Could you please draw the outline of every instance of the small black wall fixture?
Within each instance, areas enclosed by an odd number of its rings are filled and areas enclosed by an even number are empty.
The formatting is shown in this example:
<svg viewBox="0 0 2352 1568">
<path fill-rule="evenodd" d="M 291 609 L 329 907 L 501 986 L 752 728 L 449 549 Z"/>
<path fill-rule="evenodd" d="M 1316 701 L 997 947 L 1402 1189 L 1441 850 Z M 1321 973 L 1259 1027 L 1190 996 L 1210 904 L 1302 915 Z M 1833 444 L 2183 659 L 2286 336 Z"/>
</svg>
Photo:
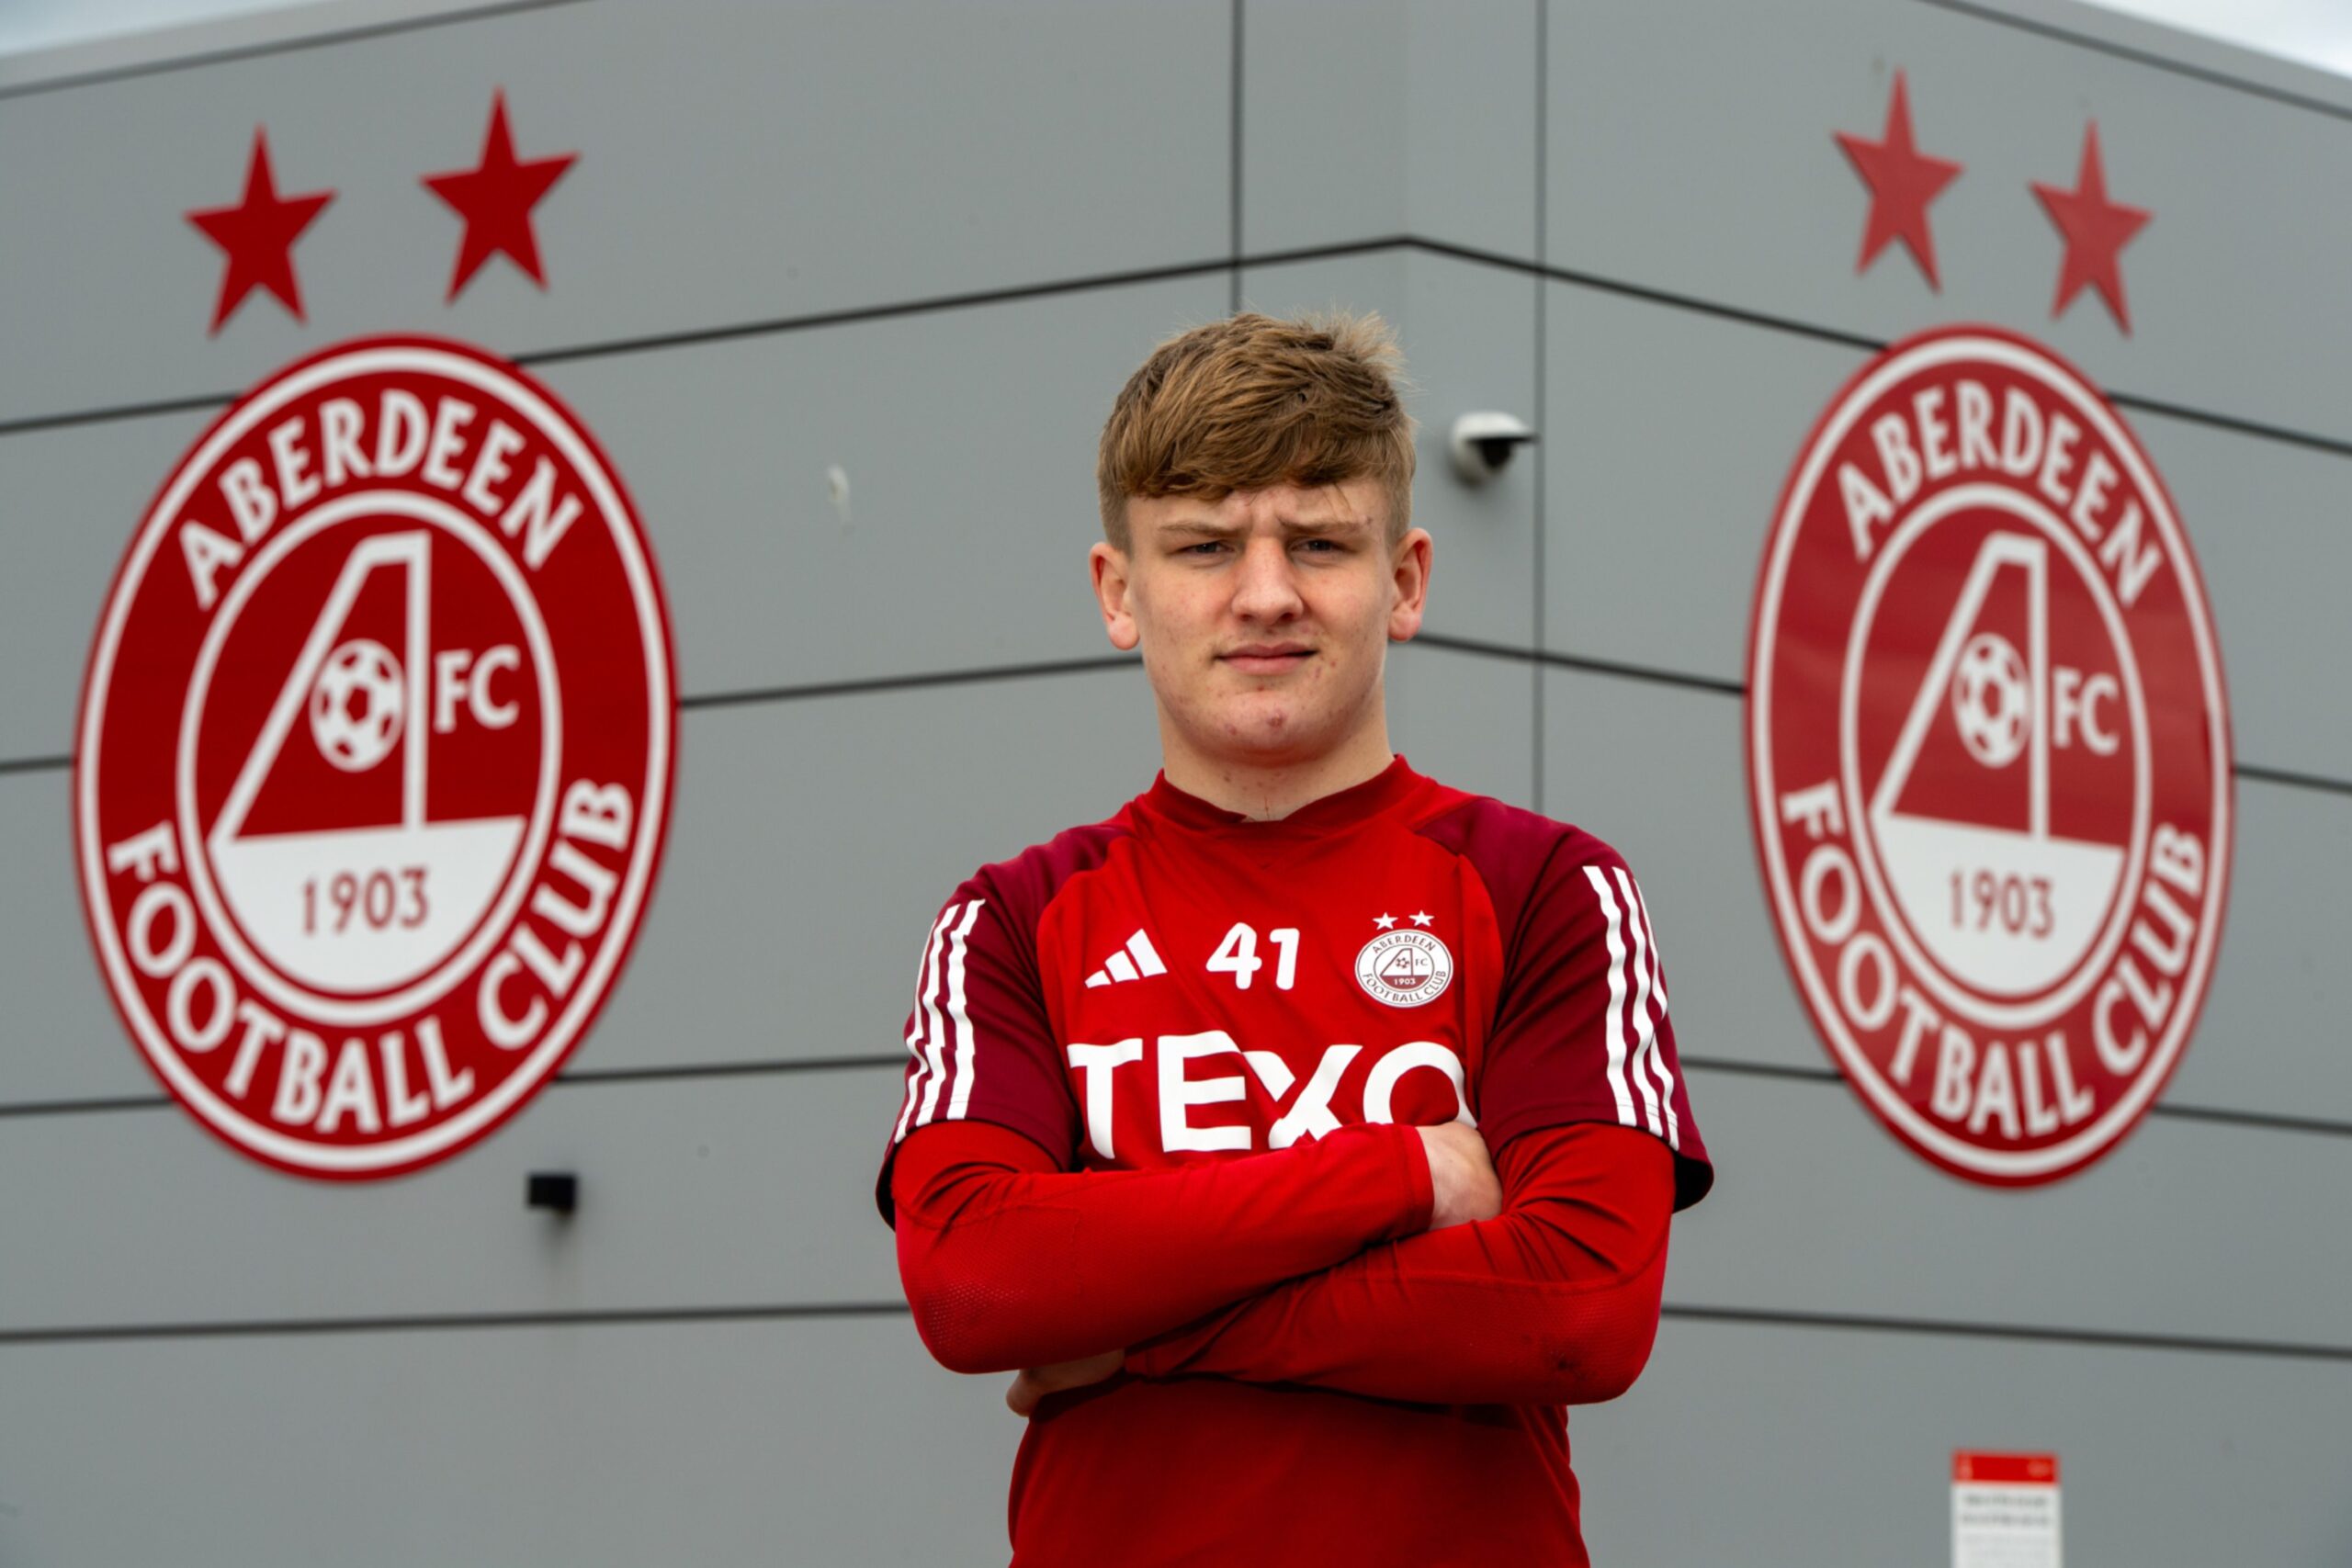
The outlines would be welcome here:
<svg viewBox="0 0 2352 1568">
<path fill-rule="evenodd" d="M 526 1208 L 548 1210 L 569 1217 L 576 1209 L 578 1193 L 578 1179 L 575 1174 L 568 1172 L 531 1172 L 526 1177 Z"/>
</svg>

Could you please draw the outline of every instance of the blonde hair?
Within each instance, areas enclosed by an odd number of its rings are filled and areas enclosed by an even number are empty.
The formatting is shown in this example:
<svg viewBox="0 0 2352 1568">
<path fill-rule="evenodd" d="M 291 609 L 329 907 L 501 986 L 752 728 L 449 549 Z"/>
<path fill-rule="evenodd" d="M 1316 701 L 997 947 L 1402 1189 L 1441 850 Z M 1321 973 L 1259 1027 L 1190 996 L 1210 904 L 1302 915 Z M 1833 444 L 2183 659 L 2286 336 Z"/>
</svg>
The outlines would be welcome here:
<svg viewBox="0 0 2352 1568">
<path fill-rule="evenodd" d="M 1369 477 L 1388 501 L 1387 540 L 1393 546 L 1409 526 L 1417 422 L 1404 408 L 1399 392 L 1411 388 L 1391 330 L 1378 314 L 1334 310 L 1285 321 L 1250 311 L 1195 327 L 1159 344 L 1119 392 L 1102 432 L 1098 455 L 1098 487 L 1104 536 L 1114 547 L 1128 548 L 1127 497 L 1196 496 L 1215 504 L 1232 491 L 1284 483 L 1313 487 Z"/>
</svg>

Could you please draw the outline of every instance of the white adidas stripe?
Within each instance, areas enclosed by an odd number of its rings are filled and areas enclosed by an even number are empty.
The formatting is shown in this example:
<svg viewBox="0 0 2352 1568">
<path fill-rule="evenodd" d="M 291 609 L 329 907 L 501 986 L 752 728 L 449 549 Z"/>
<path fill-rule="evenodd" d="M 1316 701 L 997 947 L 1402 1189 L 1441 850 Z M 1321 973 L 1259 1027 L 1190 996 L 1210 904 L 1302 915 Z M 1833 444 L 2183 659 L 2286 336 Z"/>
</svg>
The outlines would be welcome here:
<svg viewBox="0 0 2352 1568">
<path fill-rule="evenodd" d="M 894 1142 L 904 1139 L 931 1069 L 922 1046 L 931 1034 L 925 1024 L 927 1002 L 933 984 L 945 930 L 959 909 L 952 903 L 942 913 L 927 938 L 922 962 L 919 967 L 919 986 L 912 1025 L 906 1042 L 915 1064 L 908 1080 L 906 1100 L 894 1137 Z"/>
<path fill-rule="evenodd" d="M 1642 966 L 1642 988 L 1645 995 L 1655 989 L 1657 999 L 1657 1020 L 1662 1023 L 1668 1010 L 1660 964 L 1644 900 L 1626 869 L 1619 868 L 1615 874 L 1626 897 L 1636 957 Z M 1679 1150 L 1679 1120 L 1672 1102 L 1674 1077 L 1643 1003 L 1640 1022 L 1649 1068 L 1657 1081 L 1669 1146 Z"/>
<path fill-rule="evenodd" d="M 1637 1043 L 1633 1058 L 1634 1072 L 1649 1116 L 1651 1131 L 1668 1136 L 1671 1147 L 1678 1141 L 1673 1131 L 1674 1114 L 1670 1102 L 1670 1089 L 1662 1100 L 1657 1086 L 1668 1082 L 1649 1007 L 1653 973 L 1641 902 L 1628 872 L 1621 866 L 1613 872 L 1624 902 L 1635 973 L 1635 997 L 1634 1004 L 1634 1033 Z"/>
<path fill-rule="evenodd" d="M 985 901 L 975 898 L 965 906 L 961 919 L 950 932 L 944 987 L 950 1016 L 959 1028 L 952 1034 L 942 1018 L 938 1001 L 929 1004 L 933 1033 L 928 1046 L 936 1074 L 926 1090 L 924 1107 L 917 1117 L 918 1125 L 935 1120 L 940 1092 L 948 1072 L 942 1057 L 952 1043 L 956 1049 L 955 1066 L 957 1080 L 948 1111 L 949 1118 L 961 1116 L 970 1096 L 973 1050 L 964 996 L 964 961 L 966 939 Z"/>
<path fill-rule="evenodd" d="M 956 1087 L 948 1114 L 952 1118 L 965 1118 L 976 1081 L 976 1034 L 967 1010 L 966 988 L 967 938 L 986 901 L 974 899 L 952 937 L 948 971 L 948 996 L 950 1015 L 957 1035 L 957 1061 Z"/>
<path fill-rule="evenodd" d="M 1626 1045 L 1623 1011 L 1627 984 L 1623 964 L 1626 955 L 1619 907 L 1600 867 L 1587 865 L 1584 871 L 1600 903 L 1607 922 L 1606 942 L 1610 956 L 1609 976 L 1611 997 L 1606 1021 L 1607 1075 L 1621 1122 L 1628 1126 L 1637 1125 L 1633 1100 L 1625 1078 Z"/>
</svg>

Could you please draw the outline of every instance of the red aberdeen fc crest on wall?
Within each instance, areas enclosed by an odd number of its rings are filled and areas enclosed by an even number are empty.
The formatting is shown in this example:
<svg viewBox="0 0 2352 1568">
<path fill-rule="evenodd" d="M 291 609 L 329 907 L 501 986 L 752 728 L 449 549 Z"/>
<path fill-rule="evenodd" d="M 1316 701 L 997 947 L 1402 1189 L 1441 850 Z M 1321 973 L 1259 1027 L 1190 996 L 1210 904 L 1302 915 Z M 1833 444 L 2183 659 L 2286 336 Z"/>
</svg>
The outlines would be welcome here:
<svg viewBox="0 0 2352 1568">
<path fill-rule="evenodd" d="M 1747 750 L 1755 829 L 1779 934 L 1817 1028 L 1849 1081 L 1887 1128 L 1944 1169 L 1991 1184 L 2056 1179 L 2098 1158 L 2139 1122 L 2180 1059 L 2205 993 L 2223 921 L 2232 825 L 2231 750 L 2222 667 L 2199 575 L 2165 489 L 2132 434 L 2094 386 L 2047 350 L 1998 328 L 1953 326 L 1895 344 L 1855 376 L 1822 419 L 1789 479 L 1762 566 L 1749 655 Z"/>
<path fill-rule="evenodd" d="M 628 498 L 588 433 L 542 388 L 503 361 L 441 339 L 379 338 L 343 344 L 288 367 L 232 407 L 181 461 L 139 529 L 105 609 L 84 688 L 75 780 L 78 865 L 93 935 L 109 987 L 143 1056 L 185 1108 L 237 1148 L 284 1170 L 337 1179 L 390 1176 L 442 1159 L 500 1124 L 548 1079 L 588 1027 L 626 957 L 662 854 L 675 736 L 670 637 L 655 570 Z"/>
</svg>

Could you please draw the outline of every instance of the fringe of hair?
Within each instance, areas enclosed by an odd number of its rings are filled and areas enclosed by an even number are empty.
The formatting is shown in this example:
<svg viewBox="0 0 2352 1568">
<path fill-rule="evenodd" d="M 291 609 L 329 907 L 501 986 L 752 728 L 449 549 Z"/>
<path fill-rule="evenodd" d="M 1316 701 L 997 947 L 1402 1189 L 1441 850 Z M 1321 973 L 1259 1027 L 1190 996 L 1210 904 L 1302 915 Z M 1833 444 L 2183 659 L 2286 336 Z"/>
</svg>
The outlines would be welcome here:
<svg viewBox="0 0 2352 1568">
<path fill-rule="evenodd" d="M 1250 311 L 1193 328 L 1159 344 L 1119 392 L 1102 432 L 1098 456 L 1098 487 L 1105 537 L 1117 548 L 1128 548 L 1127 497 L 1195 496 L 1215 504 L 1233 491 L 1286 483 L 1310 488 L 1369 477 L 1388 501 L 1387 538 L 1393 546 L 1409 526 L 1417 422 L 1404 408 L 1401 392 L 1413 389 L 1391 329 L 1377 313 L 1332 310 L 1285 321 Z"/>
</svg>

